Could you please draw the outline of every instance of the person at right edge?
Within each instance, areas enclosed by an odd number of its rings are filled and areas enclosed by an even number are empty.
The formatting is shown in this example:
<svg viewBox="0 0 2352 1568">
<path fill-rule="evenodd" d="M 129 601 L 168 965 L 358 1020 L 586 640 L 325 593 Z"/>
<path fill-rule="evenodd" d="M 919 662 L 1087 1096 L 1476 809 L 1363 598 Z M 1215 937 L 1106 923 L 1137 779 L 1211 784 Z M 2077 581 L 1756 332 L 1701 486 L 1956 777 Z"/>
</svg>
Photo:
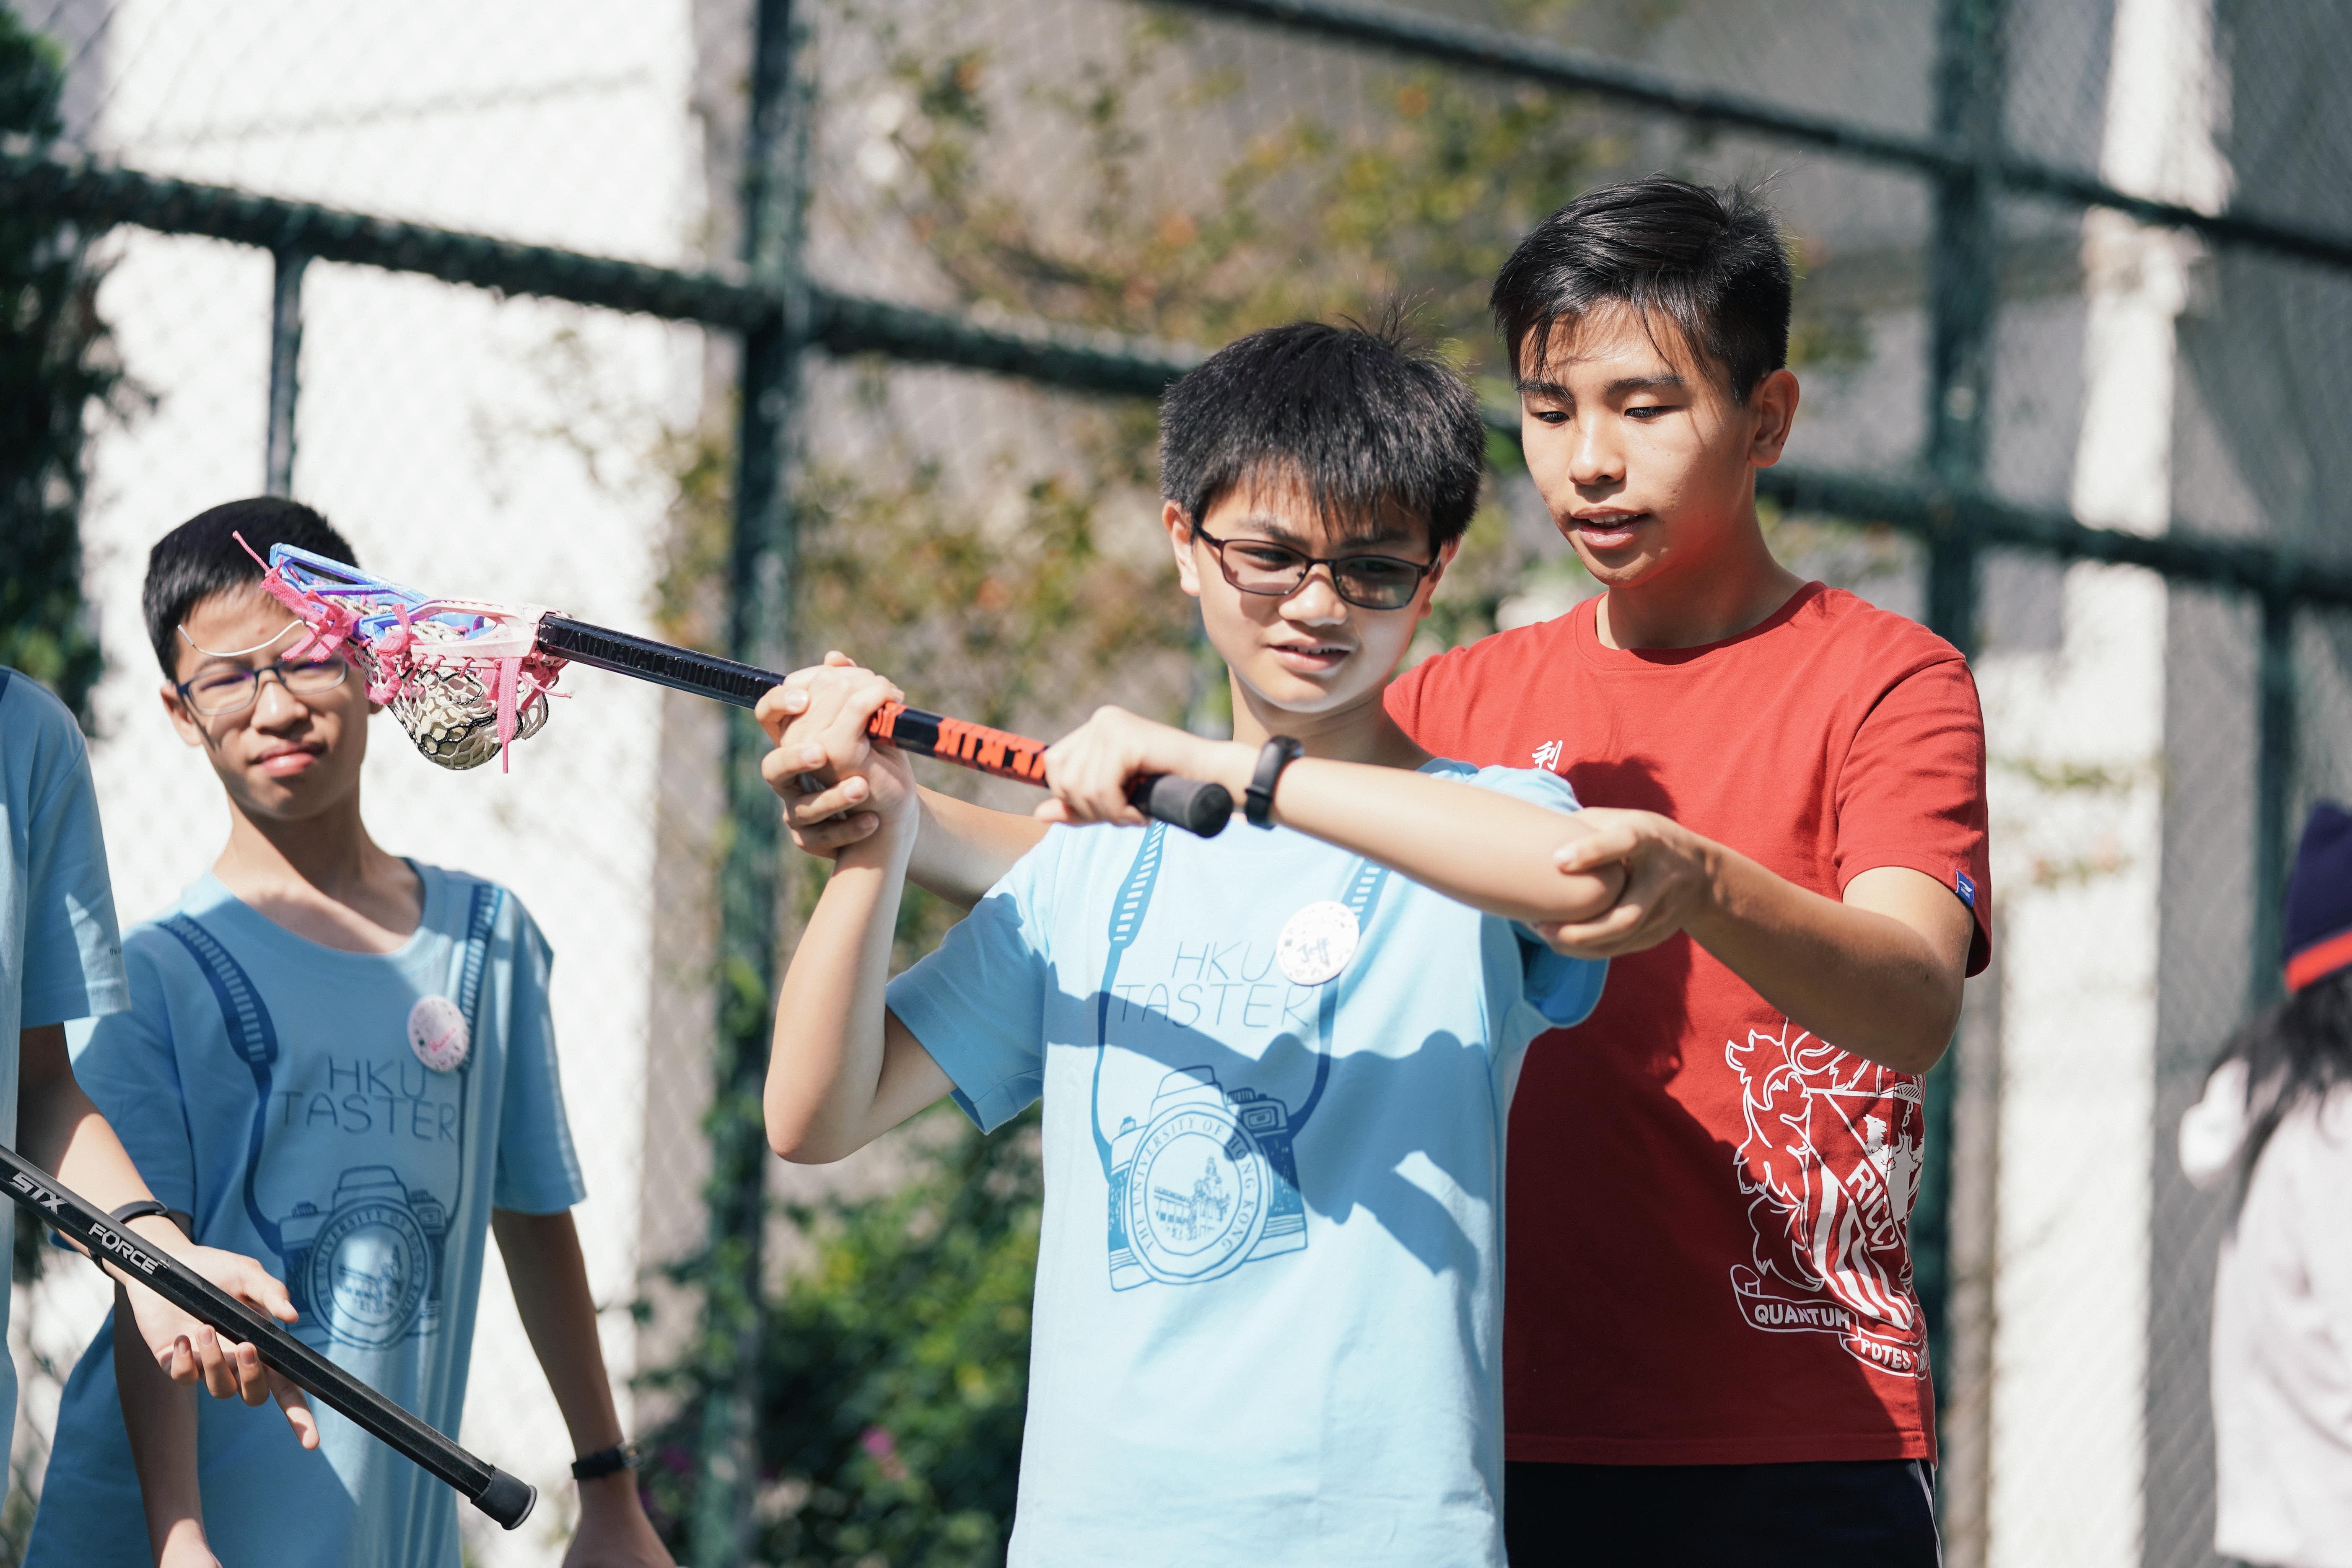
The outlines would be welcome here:
<svg viewBox="0 0 2352 1568">
<path fill-rule="evenodd" d="M 1922 1158 L 1924 1078 L 1951 1040 L 1965 978 L 1990 958 L 1982 715 L 1963 655 L 1918 624 L 1788 570 L 1770 554 L 1756 510 L 1754 470 L 1779 461 L 1800 402 L 1786 356 L 1792 280 L 1785 237 L 1761 202 L 1659 175 L 1589 192 L 1535 227 L 1503 266 L 1490 300 L 1520 395 L 1526 463 L 1557 524 L 1603 592 L 1562 616 L 1427 659 L 1389 686 L 1388 710 L 1433 754 L 1559 773 L 1572 784 L 1596 832 L 1561 851 L 1563 874 L 1623 865 L 1626 889 L 1602 916 L 1542 933 L 1564 955 L 1612 960 L 1618 972 L 1590 1021 L 1528 1058 L 1508 1142 L 1505 1352 L 1507 1544 L 1517 1568 L 1631 1563 L 1758 1568 L 1841 1561 L 1893 1568 L 1935 1565 L 1933 1396 L 1906 1231 Z M 1036 824 L 927 793 L 910 879 L 940 896 L 971 904 L 1044 831 Z M 845 784 L 791 807 L 795 837 L 820 851 L 875 831 Z"/>
<path fill-rule="evenodd" d="M 2217 1461 L 2216 1552 L 2261 1568 L 2352 1568 L 2352 1228 L 2345 1201 L 2352 1187 L 2352 812 L 2323 802 L 2310 813 L 2290 882 L 2284 923 L 2286 1000 L 2255 1016 L 2223 1047 L 2201 1100 L 2184 1116 L 2179 1131 L 2180 1163 L 2192 1183 L 2210 1189 L 2235 1182 L 2237 1204 L 2220 1251 L 2213 1300 L 2210 1382 Z"/>
</svg>

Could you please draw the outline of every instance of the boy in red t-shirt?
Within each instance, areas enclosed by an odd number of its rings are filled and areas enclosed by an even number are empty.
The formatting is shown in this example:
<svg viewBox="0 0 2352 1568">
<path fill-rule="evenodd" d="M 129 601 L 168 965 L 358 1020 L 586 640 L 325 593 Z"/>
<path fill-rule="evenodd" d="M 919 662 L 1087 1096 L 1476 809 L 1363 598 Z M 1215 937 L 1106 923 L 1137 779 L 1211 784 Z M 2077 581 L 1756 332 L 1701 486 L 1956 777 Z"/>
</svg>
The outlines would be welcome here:
<svg viewBox="0 0 2352 1568">
<path fill-rule="evenodd" d="M 1519 388 L 1528 468 L 1583 564 L 1607 591 L 1564 616 L 1429 659 L 1390 686 L 1387 705 L 1419 743 L 1451 756 L 1552 766 L 1572 781 L 1597 832 L 1559 857 L 1563 870 L 1619 859 L 1632 874 L 1617 907 L 1590 925 L 1546 932 L 1562 952 L 1615 961 L 1594 1017 L 1528 1061 L 1512 1118 L 1506 1323 L 1508 1527 L 1514 1563 L 1935 1563 L 1933 1398 L 1906 1237 L 1923 1140 L 1922 1079 L 1951 1038 L 1962 984 L 1990 958 L 1984 747 L 1977 692 L 1960 653 L 1915 623 L 1789 572 L 1769 555 L 1756 515 L 1753 469 L 1778 460 L 1799 401 L 1785 359 L 1791 278 L 1773 218 L 1753 200 L 1659 177 L 1590 193 L 1538 226 L 1502 268 L 1492 299 Z"/>
<path fill-rule="evenodd" d="M 1530 1051 L 1511 1115 L 1505 1353 L 1509 1549 L 1514 1564 L 1797 1565 L 1837 1560 L 1897 1568 L 1934 1565 L 1932 1393 L 1906 1232 L 1922 1153 L 1921 1079 L 1949 1042 L 1963 982 L 1990 957 L 1983 731 L 1973 683 L 1958 651 L 1914 623 L 1789 572 L 1769 555 L 1756 515 L 1753 469 L 1778 461 L 1799 401 L 1786 359 L 1791 273 L 1772 216 L 1752 199 L 1655 177 L 1590 193 L 1538 226 L 1502 268 L 1492 300 L 1522 397 L 1525 456 L 1557 523 L 1606 592 L 1561 617 L 1429 659 L 1388 689 L 1390 712 L 1423 748 L 1475 762 L 1554 768 L 1572 781 L 1594 833 L 1560 849 L 1563 872 L 1624 863 L 1627 889 L 1601 919 L 1545 933 L 1562 952 L 1614 960 L 1609 988 L 1588 1023 Z M 1044 826 L 928 794 L 912 879 L 970 904 L 1042 833 Z M 793 806 L 795 837 L 823 849 L 874 830 L 855 776 Z"/>
</svg>

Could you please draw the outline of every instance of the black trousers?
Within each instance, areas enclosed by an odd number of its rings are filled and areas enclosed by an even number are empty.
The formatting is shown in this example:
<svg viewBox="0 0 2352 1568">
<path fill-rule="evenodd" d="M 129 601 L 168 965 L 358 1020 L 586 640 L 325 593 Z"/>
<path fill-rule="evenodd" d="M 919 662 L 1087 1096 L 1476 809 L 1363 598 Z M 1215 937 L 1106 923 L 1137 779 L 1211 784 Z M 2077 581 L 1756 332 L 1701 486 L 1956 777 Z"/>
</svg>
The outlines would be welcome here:
<svg viewBox="0 0 2352 1568">
<path fill-rule="evenodd" d="M 1512 1462 L 1506 1466 L 1505 1529 L 1510 1568 L 1939 1568 L 1940 1547 L 1934 1517 L 1930 1468 L 1921 1461 L 1862 1461 L 1746 1465 L 1626 1466 Z"/>
</svg>

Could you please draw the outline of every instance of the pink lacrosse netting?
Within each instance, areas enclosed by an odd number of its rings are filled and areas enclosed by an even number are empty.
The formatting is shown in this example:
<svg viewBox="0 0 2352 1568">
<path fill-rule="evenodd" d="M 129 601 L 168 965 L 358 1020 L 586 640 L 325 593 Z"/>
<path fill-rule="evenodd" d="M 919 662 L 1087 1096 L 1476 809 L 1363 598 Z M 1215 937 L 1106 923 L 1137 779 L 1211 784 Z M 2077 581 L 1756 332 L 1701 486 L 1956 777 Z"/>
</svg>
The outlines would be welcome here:
<svg viewBox="0 0 2352 1568">
<path fill-rule="evenodd" d="M 369 699 L 390 709 L 423 754 L 442 767 L 467 770 L 499 755 L 505 771 L 508 746 L 542 728 L 564 661 L 538 648 L 536 634 L 545 608 L 434 598 L 311 552 L 281 543 L 273 547 L 263 577 L 263 588 L 301 620 L 310 634 L 290 654 L 355 657 L 367 677 Z"/>
</svg>

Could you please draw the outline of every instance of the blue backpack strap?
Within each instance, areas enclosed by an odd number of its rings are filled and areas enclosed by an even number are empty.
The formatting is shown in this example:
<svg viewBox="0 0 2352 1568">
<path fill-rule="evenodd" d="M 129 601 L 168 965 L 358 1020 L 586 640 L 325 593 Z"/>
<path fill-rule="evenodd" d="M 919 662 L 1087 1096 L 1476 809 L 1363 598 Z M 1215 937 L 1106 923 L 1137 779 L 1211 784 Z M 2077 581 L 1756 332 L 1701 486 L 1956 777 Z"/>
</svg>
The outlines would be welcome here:
<svg viewBox="0 0 2352 1568">
<path fill-rule="evenodd" d="M 257 1099 L 243 1182 L 243 1200 L 250 1221 L 266 1244 L 283 1256 L 279 1227 L 263 1214 L 255 1193 L 256 1173 L 263 1146 L 274 1066 L 279 1055 L 274 1022 L 257 989 L 237 961 L 211 932 L 185 913 L 170 916 L 159 927 L 177 939 L 196 961 L 216 999 L 229 1047 L 247 1065 L 256 1083 Z"/>
<path fill-rule="evenodd" d="M 1099 1087 L 1108 1049 L 1108 1010 L 1122 953 L 1133 944 L 1148 908 L 1164 852 L 1166 826 L 1153 823 L 1114 901 L 1108 931 L 1109 945 L 1102 983 L 1097 994 L 1097 1051 L 1093 1078 L 1090 1128 L 1107 1178 L 1112 1172 L 1112 1144 L 1100 1131 Z M 1318 1008 L 1318 1047 L 1314 1079 L 1309 1093 L 1290 1122 L 1294 1131 L 1303 1129 L 1323 1094 L 1328 1080 L 1340 982 L 1336 979 L 1325 986 Z M 1391 874 L 1388 868 L 1360 858 L 1350 874 L 1343 900 L 1364 930 Z"/>
<path fill-rule="evenodd" d="M 1341 977 L 1336 977 L 1325 986 L 1318 1006 L 1319 1047 L 1314 1081 L 1309 1093 L 1290 1122 L 1294 1134 L 1303 1129 L 1323 1094 L 1329 1073 Z M 1343 901 L 1356 918 L 1360 933 L 1369 927 L 1370 914 L 1390 876 L 1390 868 L 1367 859 L 1359 859 L 1349 880 Z"/>
<path fill-rule="evenodd" d="M 476 883 L 471 901 L 455 1000 L 467 1022 L 468 1047 L 465 1059 L 457 1069 L 458 1118 L 457 1133 L 459 1154 L 457 1181 L 446 1208 L 453 1225 L 461 1212 L 467 1168 L 467 1131 L 470 1110 L 472 1070 L 479 1056 L 475 1047 L 480 1038 L 480 1003 L 496 923 L 507 895 L 502 888 L 488 882 Z"/>
<path fill-rule="evenodd" d="M 1147 910 L 1164 854 L 1167 825 L 1156 822 L 1150 826 L 1115 900 L 1108 925 L 1108 952 L 1097 999 L 1097 1048 L 1090 1099 L 1090 1129 L 1107 1179 L 1113 1170 L 1113 1145 L 1101 1132 L 1099 1121 L 1099 1088 L 1108 1046 L 1108 1009 L 1123 952 L 1133 944 Z"/>
<path fill-rule="evenodd" d="M 469 1038 L 479 1030 L 478 1005 L 490 946 L 499 911 L 506 896 L 504 889 L 486 882 L 477 884 L 473 896 L 457 1001 L 468 1024 Z"/>
</svg>

